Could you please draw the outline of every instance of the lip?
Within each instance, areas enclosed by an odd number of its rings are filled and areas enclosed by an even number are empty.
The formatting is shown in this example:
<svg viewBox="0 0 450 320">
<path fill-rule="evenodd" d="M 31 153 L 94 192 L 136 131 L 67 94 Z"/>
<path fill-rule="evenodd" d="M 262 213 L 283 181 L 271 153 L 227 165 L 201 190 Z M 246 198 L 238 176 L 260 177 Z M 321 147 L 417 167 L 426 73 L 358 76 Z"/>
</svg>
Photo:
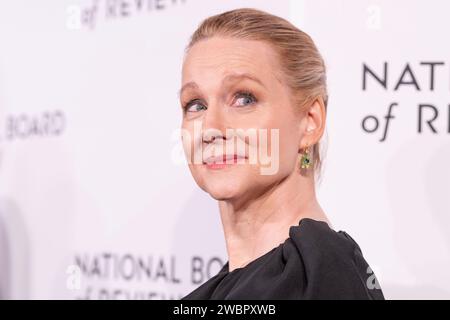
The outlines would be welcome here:
<svg viewBox="0 0 450 320">
<path fill-rule="evenodd" d="M 221 169 L 234 164 L 237 164 L 238 159 L 247 159 L 247 157 L 245 156 L 234 154 L 224 154 L 226 155 L 215 156 L 211 156 L 204 160 L 203 163 L 205 165 L 209 168 L 212 169 Z"/>
</svg>

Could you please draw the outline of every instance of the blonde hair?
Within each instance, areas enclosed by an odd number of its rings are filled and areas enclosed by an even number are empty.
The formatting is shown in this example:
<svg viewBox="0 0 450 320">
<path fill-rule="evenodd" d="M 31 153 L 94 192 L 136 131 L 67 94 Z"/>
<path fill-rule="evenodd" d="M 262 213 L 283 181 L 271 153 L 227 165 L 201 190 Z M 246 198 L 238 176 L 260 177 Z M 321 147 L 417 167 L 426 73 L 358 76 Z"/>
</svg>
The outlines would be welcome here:
<svg viewBox="0 0 450 320">
<path fill-rule="evenodd" d="M 282 73 L 287 84 L 293 93 L 294 103 L 301 111 L 303 106 L 308 105 L 318 99 L 322 99 L 326 110 L 328 101 L 328 96 L 326 82 L 326 70 L 324 61 L 310 36 L 282 18 L 257 9 L 249 8 L 241 8 L 208 17 L 203 21 L 192 35 L 186 48 L 185 53 L 198 41 L 215 36 L 222 36 L 264 41 L 273 47 L 278 55 Z M 320 173 L 322 165 L 319 142 L 317 142 L 312 149 L 313 166 L 315 173 Z"/>
</svg>

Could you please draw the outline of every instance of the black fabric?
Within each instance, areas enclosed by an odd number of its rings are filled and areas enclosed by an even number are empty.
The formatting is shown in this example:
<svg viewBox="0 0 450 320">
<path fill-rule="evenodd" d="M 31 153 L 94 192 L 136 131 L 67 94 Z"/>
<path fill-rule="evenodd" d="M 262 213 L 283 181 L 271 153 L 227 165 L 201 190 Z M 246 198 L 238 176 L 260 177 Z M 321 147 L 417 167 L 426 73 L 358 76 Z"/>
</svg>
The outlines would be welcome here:
<svg viewBox="0 0 450 320">
<path fill-rule="evenodd" d="M 344 231 L 335 231 L 329 227 L 327 223 L 308 218 L 304 218 L 299 221 L 299 225 L 289 227 L 289 237 L 283 243 L 244 266 L 229 272 L 228 261 L 218 273 L 182 299 L 186 300 L 209 299 L 214 300 L 245 299 L 384 299 L 382 291 L 376 284 L 376 279 L 368 264 L 364 258 L 360 248 L 353 238 Z"/>
</svg>

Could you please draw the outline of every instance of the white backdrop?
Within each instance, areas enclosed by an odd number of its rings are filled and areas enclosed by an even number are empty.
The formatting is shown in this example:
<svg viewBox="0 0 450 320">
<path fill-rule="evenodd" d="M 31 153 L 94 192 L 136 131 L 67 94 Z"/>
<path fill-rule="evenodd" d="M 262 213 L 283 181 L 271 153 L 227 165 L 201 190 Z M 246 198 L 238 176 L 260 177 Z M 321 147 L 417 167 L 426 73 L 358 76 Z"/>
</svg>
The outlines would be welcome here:
<svg viewBox="0 0 450 320">
<path fill-rule="evenodd" d="M 217 203 L 197 187 L 182 157 L 177 131 L 181 122 L 181 110 L 177 96 L 180 85 L 183 50 L 191 34 L 203 19 L 213 14 L 240 7 L 255 7 L 286 18 L 311 35 L 324 56 L 328 69 L 329 100 L 323 180 L 317 189 L 319 200 L 336 228 L 347 231 L 360 245 L 367 260 L 374 270 L 387 298 L 450 298 L 450 84 L 449 1 L 343 1 L 258 1 L 68 0 L 14 1 L 1 0 L 0 5 L 0 115 L 1 154 L 0 169 L 0 298 L 179 299 L 216 273 L 227 259 Z"/>
</svg>

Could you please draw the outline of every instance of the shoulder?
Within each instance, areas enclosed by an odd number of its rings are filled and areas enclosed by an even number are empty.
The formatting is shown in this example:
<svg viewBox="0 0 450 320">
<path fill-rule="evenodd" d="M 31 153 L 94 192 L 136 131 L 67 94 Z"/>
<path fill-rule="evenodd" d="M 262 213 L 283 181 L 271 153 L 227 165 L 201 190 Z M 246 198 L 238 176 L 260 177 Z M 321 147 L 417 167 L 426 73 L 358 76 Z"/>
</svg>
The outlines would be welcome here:
<svg viewBox="0 0 450 320">
<path fill-rule="evenodd" d="M 305 297 L 323 299 L 384 299 L 383 295 L 375 276 L 364 257 L 360 247 L 352 237 L 346 231 L 335 231 L 325 222 L 303 217 L 298 226 L 292 226 L 289 231 L 289 237 L 283 247 L 283 252 L 287 260 L 290 255 L 299 255 L 306 283 L 304 290 Z"/>
</svg>

